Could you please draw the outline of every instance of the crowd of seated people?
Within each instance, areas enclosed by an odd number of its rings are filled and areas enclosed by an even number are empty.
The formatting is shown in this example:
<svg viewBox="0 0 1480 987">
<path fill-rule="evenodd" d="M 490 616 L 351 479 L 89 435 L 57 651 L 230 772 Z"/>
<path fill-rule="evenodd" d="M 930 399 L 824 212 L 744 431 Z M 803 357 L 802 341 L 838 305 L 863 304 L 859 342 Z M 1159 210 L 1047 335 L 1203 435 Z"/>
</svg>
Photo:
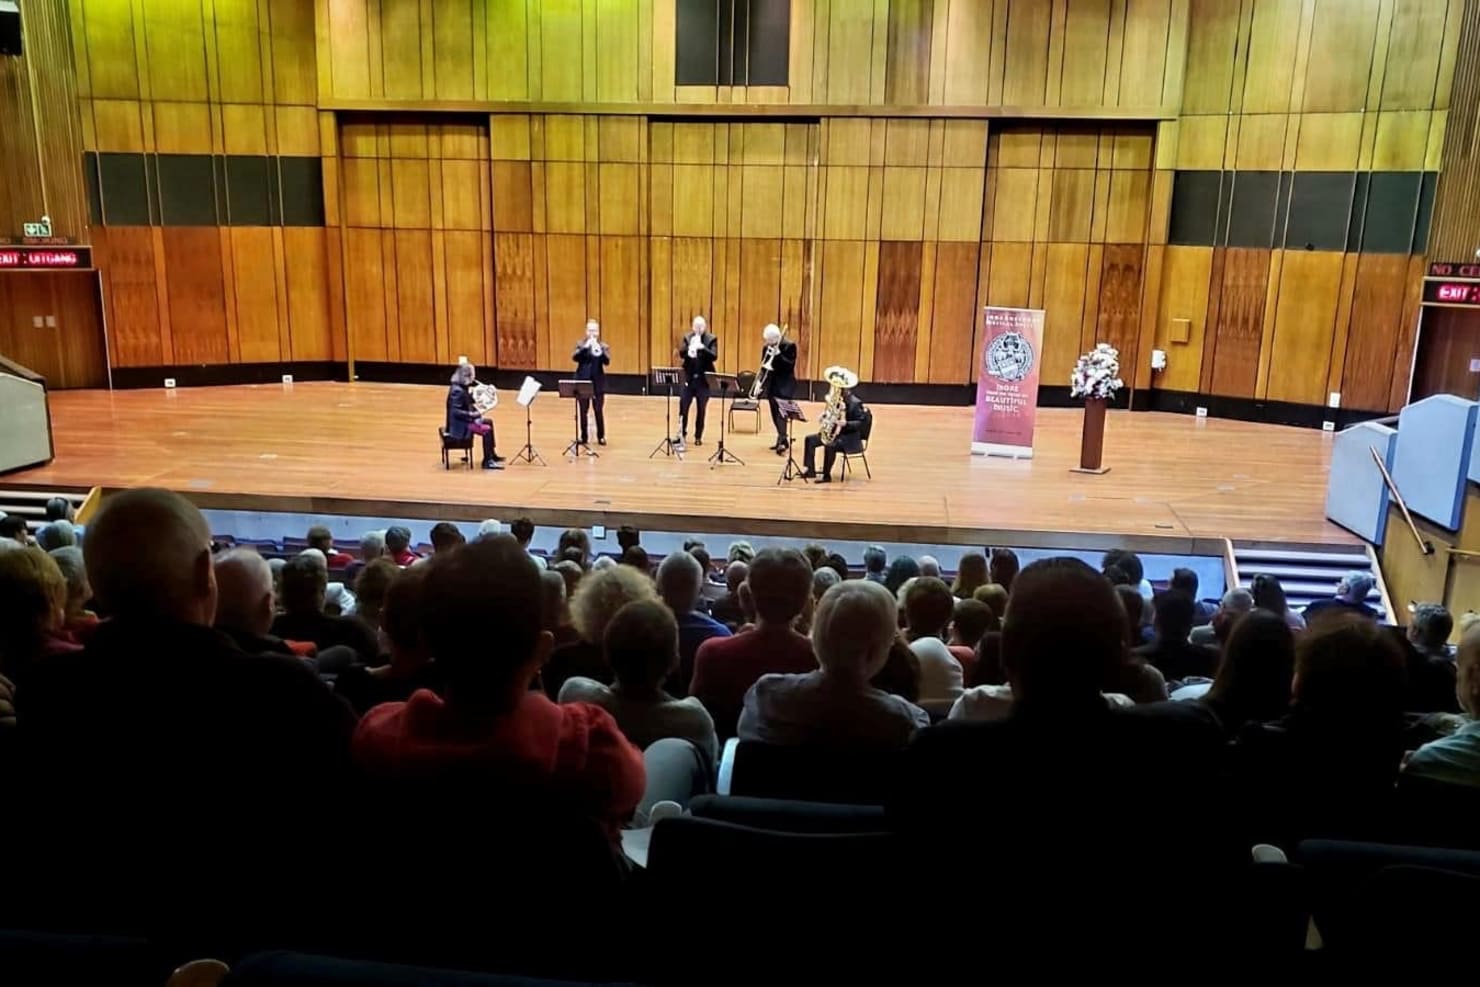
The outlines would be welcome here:
<svg viewBox="0 0 1480 987">
<path fill-rule="evenodd" d="M 952 582 L 918 560 L 870 546 L 859 574 L 822 545 L 757 551 L 741 542 L 713 556 L 697 541 L 649 566 L 637 531 L 623 532 L 622 562 L 596 563 L 584 530 L 567 531 L 549 569 L 497 523 L 470 542 L 438 531 L 430 558 L 409 556 L 410 533 L 386 531 L 387 554 L 362 552 L 353 614 L 325 612 L 332 538 L 272 568 L 246 547 L 215 552 L 202 515 L 178 494 L 142 488 L 111 495 L 77 544 L 0 550 L 0 775 L 16 798 L 11 830 L 20 854 L 0 922 L 159 932 L 200 944 L 289 944 L 329 913 L 342 928 L 322 940 L 371 953 L 447 925 L 455 903 L 476 927 L 478 882 L 536 880 L 507 927 L 528 938 L 536 969 L 569 930 L 530 902 L 562 900 L 595 864 L 614 894 L 641 884 L 622 852 L 623 837 L 717 789 L 726 740 L 782 758 L 888 756 L 876 782 L 884 826 L 902 840 L 922 882 L 981 867 L 994 922 L 1076 928 L 1099 920 L 1128 880 L 1161 897 L 1137 916 L 1168 937 L 1190 910 L 1225 906 L 1254 842 L 1293 849 L 1309 837 L 1390 838 L 1405 778 L 1459 792 L 1480 789 L 1480 623 L 1468 625 L 1451 652 L 1452 617 L 1437 605 L 1417 606 L 1405 631 L 1381 625 L 1352 601 L 1362 582 L 1351 576 L 1332 605 L 1313 606 L 1297 626 L 1274 580 L 1205 606 L 1187 572 L 1148 599 L 1142 562 L 1131 552 L 1108 553 L 1100 571 L 1068 557 L 1020 565 L 1006 550 L 967 556 Z M 645 969 L 629 937 L 613 936 L 580 957 L 617 977 Z M 232 899 L 225 911 L 197 907 L 191 886 L 204 873 Z M 588 832 L 595 857 L 562 852 Z M 174 890 L 140 902 L 142 886 Z"/>
</svg>

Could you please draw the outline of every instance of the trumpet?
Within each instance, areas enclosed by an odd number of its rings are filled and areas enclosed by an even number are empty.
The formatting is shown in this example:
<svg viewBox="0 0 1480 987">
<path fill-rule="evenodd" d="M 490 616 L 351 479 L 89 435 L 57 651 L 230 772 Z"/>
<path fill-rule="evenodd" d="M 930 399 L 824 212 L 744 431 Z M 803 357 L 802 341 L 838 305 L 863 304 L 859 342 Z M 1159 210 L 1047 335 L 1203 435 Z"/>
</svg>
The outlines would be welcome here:
<svg viewBox="0 0 1480 987">
<path fill-rule="evenodd" d="M 763 393 L 773 370 L 774 361 L 780 350 L 781 345 L 786 339 L 789 329 L 788 325 L 782 324 L 781 329 L 781 335 L 777 342 L 766 346 L 764 350 L 761 364 L 756 374 L 748 395 L 751 400 L 759 400 Z"/>
</svg>

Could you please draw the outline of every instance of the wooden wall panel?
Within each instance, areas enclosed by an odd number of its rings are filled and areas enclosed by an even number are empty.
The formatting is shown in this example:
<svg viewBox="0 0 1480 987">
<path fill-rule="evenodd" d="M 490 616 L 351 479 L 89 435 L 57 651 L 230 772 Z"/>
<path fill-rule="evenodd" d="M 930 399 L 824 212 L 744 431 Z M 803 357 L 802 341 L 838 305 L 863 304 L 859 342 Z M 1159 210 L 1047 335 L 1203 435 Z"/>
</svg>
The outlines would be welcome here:
<svg viewBox="0 0 1480 987">
<path fill-rule="evenodd" d="M 536 266 L 534 254 L 537 238 L 543 250 L 543 240 L 527 233 L 494 233 L 495 296 L 496 302 L 497 345 L 496 357 L 499 365 L 513 368 L 532 369 L 540 366 L 536 320 Z"/>
<path fill-rule="evenodd" d="M 364 360 L 385 360 L 389 358 L 387 331 L 389 319 L 382 288 L 386 273 L 382 260 L 381 235 L 378 229 L 345 229 L 345 293 L 350 345 L 357 358 Z"/>
<path fill-rule="evenodd" d="M 1271 349 L 1267 355 L 1269 368 L 1267 395 L 1269 399 L 1323 405 L 1327 397 L 1326 386 L 1342 271 L 1343 254 L 1331 252 L 1286 251 L 1282 262 Z"/>
<path fill-rule="evenodd" d="M 921 287 L 922 244 L 918 242 L 899 242 L 885 241 L 880 244 L 879 275 L 874 336 L 873 381 L 905 382 L 914 380 Z"/>
<path fill-rule="evenodd" d="M 1168 353 L 1168 367 L 1157 377 L 1156 386 L 1172 390 L 1199 391 L 1201 384 L 1203 355 L 1206 338 L 1214 249 L 1209 247 L 1171 246 L 1166 248 L 1163 261 L 1162 280 L 1156 331 L 1156 346 Z M 1172 339 L 1171 322 L 1177 319 L 1188 319 L 1188 337 L 1185 341 Z"/>
<path fill-rule="evenodd" d="M 106 386 L 107 374 L 103 327 L 95 275 L 91 272 L 14 272 L 0 275 L 0 353 L 45 377 L 51 389 Z M 33 323 L 36 317 L 52 317 L 52 326 L 36 327 Z"/>
<path fill-rule="evenodd" d="M 259 227 L 236 227 L 229 230 L 234 290 L 236 332 L 241 362 L 271 362 L 285 358 L 280 345 L 278 299 L 279 269 L 273 248 L 271 229 Z"/>
<path fill-rule="evenodd" d="M 1140 321 L 1141 281 L 1144 247 L 1140 244 L 1107 244 L 1104 249 L 1100 286 L 1097 332 L 1095 342 L 1106 342 L 1120 350 L 1124 358 L 1136 353 Z M 1092 344 L 1086 339 L 1083 343 L 1085 350 Z"/>
<path fill-rule="evenodd" d="M 813 373 L 821 373 L 827 366 L 840 365 L 855 368 L 859 365 L 861 352 L 862 308 L 867 287 L 864 283 L 865 261 L 865 244 L 859 241 L 827 240 L 821 246 L 820 298 L 819 323 L 821 330 L 817 335 L 812 363 Z"/>
<path fill-rule="evenodd" d="M 1210 384 L 1212 393 L 1235 397 L 1253 397 L 1256 387 L 1268 284 L 1272 260 L 1271 251 L 1257 248 L 1228 248 L 1223 255 L 1221 284 L 1214 284 L 1218 299 L 1218 310 L 1213 349 L 1211 355 L 1213 372 Z"/>
<path fill-rule="evenodd" d="M 329 303 L 330 281 L 328 270 L 328 242 L 323 228 L 295 227 L 283 229 L 285 253 L 293 259 L 286 266 L 286 289 L 290 326 L 291 358 L 295 360 L 328 360 L 333 358 L 333 349 Z"/>
<path fill-rule="evenodd" d="M 977 297 L 979 245 L 975 243 L 942 243 L 937 244 L 930 342 L 930 365 L 927 380 L 933 383 L 962 383 L 972 380 L 974 371 L 973 345 L 977 321 Z"/>
<path fill-rule="evenodd" d="M 227 363 L 228 349 L 225 301 L 219 232 L 215 228 L 174 227 L 164 229 L 162 238 L 167 279 L 167 294 L 173 338 L 172 361 L 183 364 Z"/>
<path fill-rule="evenodd" d="M 1361 256 L 1358 262 L 1340 390 L 1343 407 L 1382 410 L 1387 408 L 1397 343 L 1401 335 L 1400 328 L 1408 279 L 1409 256 L 1400 254 L 1367 254 Z"/>
<path fill-rule="evenodd" d="M 610 371 L 620 373 L 643 373 L 647 369 L 642 357 L 644 347 L 641 314 L 641 292 L 640 262 L 643 246 L 641 239 L 635 236 L 601 236 L 600 241 L 600 263 L 601 293 L 597 310 L 604 338 L 613 349 Z"/>
<path fill-rule="evenodd" d="M 107 318 L 111 360 L 115 366 L 159 366 L 171 362 L 164 350 L 156 285 L 153 231 L 146 227 L 109 227 L 97 239 L 98 255 L 96 261 L 103 273 L 104 286 L 103 293 Z"/>
</svg>

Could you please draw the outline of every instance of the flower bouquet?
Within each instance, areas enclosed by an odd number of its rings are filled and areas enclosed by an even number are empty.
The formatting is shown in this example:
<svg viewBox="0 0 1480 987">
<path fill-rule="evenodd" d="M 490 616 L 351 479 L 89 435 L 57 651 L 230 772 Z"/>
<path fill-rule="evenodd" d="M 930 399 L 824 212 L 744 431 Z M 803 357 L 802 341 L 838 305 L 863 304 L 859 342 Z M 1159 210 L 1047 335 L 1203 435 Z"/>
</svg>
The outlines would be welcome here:
<svg viewBox="0 0 1480 987">
<path fill-rule="evenodd" d="M 1125 385 L 1120 376 L 1119 351 L 1107 343 L 1098 343 L 1093 349 L 1080 357 L 1071 375 L 1071 397 L 1095 400 L 1110 400 Z"/>
</svg>

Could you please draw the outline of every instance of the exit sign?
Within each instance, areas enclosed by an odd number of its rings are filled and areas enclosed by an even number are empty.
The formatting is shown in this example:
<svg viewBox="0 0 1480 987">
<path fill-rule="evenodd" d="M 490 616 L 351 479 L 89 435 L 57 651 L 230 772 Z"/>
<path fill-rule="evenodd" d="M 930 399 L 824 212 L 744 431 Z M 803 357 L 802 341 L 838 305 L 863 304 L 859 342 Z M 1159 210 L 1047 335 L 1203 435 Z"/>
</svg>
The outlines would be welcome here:
<svg viewBox="0 0 1480 987">
<path fill-rule="evenodd" d="M 52 225 L 49 219 L 43 218 L 42 222 L 32 223 L 23 223 L 23 237 L 47 238 L 52 236 Z"/>
</svg>

